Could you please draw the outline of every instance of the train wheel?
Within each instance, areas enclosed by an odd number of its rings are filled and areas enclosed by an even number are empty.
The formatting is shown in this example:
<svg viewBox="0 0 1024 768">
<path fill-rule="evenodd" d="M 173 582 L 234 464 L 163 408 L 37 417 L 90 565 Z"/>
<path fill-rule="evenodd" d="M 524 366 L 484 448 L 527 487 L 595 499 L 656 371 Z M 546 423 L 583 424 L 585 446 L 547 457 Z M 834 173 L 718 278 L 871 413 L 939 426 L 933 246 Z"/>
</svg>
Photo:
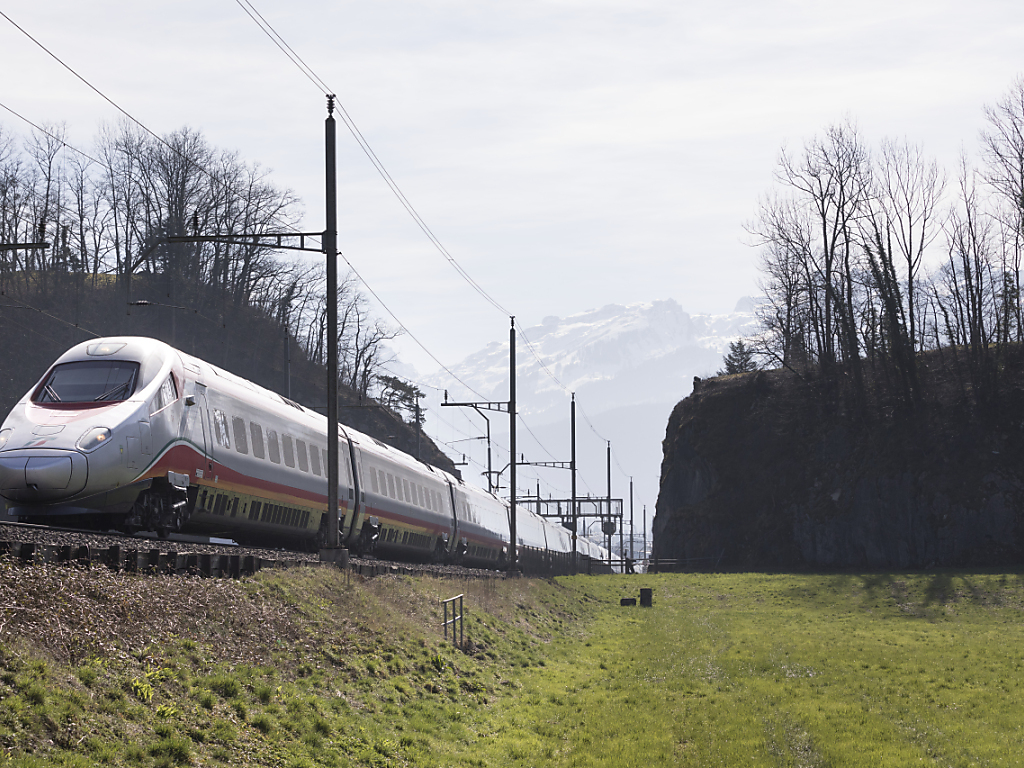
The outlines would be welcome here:
<svg viewBox="0 0 1024 768">
<path fill-rule="evenodd" d="M 438 537 L 437 542 L 431 557 L 431 562 L 435 564 L 445 563 L 447 552 L 447 544 L 442 537 Z"/>
<path fill-rule="evenodd" d="M 374 526 L 368 522 L 364 522 L 357 543 L 356 551 L 360 554 L 373 555 L 378 540 L 380 528 L 379 524 Z"/>
<path fill-rule="evenodd" d="M 317 532 L 314 545 L 317 551 L 327 548 L 328 541 L 327 540 L 327 533 L 326 516 L 323 516 L 321 520 L 320 526 Z"/>
</svg>

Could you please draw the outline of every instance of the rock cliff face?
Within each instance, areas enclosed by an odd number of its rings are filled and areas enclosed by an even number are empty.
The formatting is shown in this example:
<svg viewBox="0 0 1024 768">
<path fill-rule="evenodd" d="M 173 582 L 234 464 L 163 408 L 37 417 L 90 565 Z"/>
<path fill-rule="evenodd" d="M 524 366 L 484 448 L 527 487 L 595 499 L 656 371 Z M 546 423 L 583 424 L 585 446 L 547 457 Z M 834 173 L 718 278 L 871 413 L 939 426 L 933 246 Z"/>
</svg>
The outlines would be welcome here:
<svg viewBox="0 0 1024 768">
<path fill-rule="evenodd" d="M 689 568 L 756 569 L 869 569 L 1015 565 L 1024 561 L 1024 393 L 1017 388 L 1003 394 L 998 405 L 979 410 L 953 388 L 946 397 L 934 397 L 909 414 L 897 416 L 883 407 L 870 417 L 854 417 L 829 406 L 791 373 L 775 371 L 726 377 L 697 383 L 693 394 L 677 405 L 668 424 L 654 529 L 654 551 L 660 558 L 687 558 Z"/>
</svg>

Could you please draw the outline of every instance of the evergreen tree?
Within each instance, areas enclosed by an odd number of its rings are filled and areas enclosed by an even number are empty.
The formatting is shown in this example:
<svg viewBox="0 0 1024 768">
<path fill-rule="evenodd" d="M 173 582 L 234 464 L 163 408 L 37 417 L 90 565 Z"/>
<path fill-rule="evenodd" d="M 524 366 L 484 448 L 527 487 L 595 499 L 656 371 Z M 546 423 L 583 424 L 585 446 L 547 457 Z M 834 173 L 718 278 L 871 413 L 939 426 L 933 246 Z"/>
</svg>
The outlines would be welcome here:
<svg viewBox="0 0 1024 768">
<path fill-rule="evenodd" d="M 388 375 L 380 375 L 376 378 L 381 388 L 381 392 L 378 398 L 379 402 L 393 412 L 401 415 L 404 411 L 409 414 L 408 420 L 410 424 L 417 424 L 417 401 L 425 395 L 418 387 L 397 377 Z M 422 426 L 425 416 L 420 410 L 418 426 Z"/>
<path fill-rule="evenodd" d="M 724 369 L 718 371 L 716 375 L 719 376 L 756 371 L 759 367 L 755 359 L 755 350 L 744 343 L 742 339 L 730 343 L 730 350 L 724 357 Z"/>
</svg>

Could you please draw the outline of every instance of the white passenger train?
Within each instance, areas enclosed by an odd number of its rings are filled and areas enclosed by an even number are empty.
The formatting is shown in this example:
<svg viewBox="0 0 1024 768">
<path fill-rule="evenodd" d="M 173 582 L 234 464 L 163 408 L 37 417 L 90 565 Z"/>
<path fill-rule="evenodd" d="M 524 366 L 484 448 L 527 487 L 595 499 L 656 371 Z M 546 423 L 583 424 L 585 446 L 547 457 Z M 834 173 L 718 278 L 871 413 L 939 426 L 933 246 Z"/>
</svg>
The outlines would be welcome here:
<svg viewBox="0 0 1024 768">
<path fill-rule="evenodd" d="M 323 546 L 327 529 L 327 486 L 326 417 L 154 339 L 117 336 L 85 342 L 64 353 L 15 407 L 0 428 L 0 494 L 8 501 L 8 516 L 20 520 L 82 523 L 131 531 L 154 530 L 163 536 L 183 530 L 228 536 L 244 541 Z M 375 552 L 396 558 L 441 560 L 485 567 L 502 567 L 508 552 L 509 505 L 495 496 L 348 427 L 339 427 L 339 532 L 346 546 L 358 553 Z M 539 552 L 571 553 L 570 532 L 519 506 L 516 525 L 520 546 Z M 605 550 L 580 536 L 577 549 L 583 559 L 605 560 Z"/>
</svg>

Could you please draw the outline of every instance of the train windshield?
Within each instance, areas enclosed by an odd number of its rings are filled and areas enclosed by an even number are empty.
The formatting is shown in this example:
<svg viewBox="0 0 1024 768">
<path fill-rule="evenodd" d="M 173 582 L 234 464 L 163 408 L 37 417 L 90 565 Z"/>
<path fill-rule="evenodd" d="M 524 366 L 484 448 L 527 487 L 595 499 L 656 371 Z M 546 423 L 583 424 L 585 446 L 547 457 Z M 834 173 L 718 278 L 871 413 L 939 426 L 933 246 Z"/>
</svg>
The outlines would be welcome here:
<svg viewBox="0 0 1024 768">
<path fill-rule="evenodd" d="M 34 403 L 72 403 L 77 404 L 125 401 L 135 390 L 139 372 L 139 363 L 113 360 L 64 363 L 55 367 L 33 398 Z"/>
</svg>

